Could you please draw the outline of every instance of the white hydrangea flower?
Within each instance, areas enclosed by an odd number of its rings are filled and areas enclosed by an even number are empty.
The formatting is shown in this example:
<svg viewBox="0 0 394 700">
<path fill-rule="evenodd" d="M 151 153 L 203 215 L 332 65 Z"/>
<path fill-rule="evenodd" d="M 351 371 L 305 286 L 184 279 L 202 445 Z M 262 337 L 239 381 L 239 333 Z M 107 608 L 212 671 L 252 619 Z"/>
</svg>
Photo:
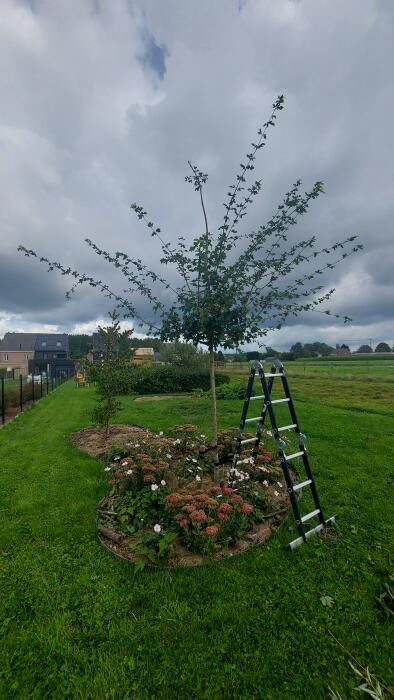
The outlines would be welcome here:
<svg viewBox="0 0 394 700">
<path fill-rule="evenodd" d="M 165 480 L 161 480 L 161 486 L 166 486 L 166 481 Z"/>
<path fill-rule="evenodd" d="M 172 459 L 172 455 L 170 454 L 166 454 L 167 459 Z"/>
<path fill-rule="evenodd" d="M 269 481 L 265 480 L 262 482 L 265 487 L 268 487 L 268 482 Z"/>
<path fill-rule="evenodd" d="M 111 471 L 111 467 L 106 467 L 105 466 L 104 471 L 107 472 Z"/>
<path fill-rule="evenodd" d="M 116 456 L 114 459 L 114 461 L 116 461 L 120 460 L 120 456 Z"/>
<path fill-rule="evenodd" d="M 163 436 L 164 432 L 163 434 L 163 431 L 160 431 L 159 434 L 159 436 Z"/>
<path fill-rule="evenodd" d="M 155 534 L 156 533 L 160 533 L 161 532 L 161 528 L 160 524 L 155 524 L 153 529 L 154 529 Z"/>
<path fill-rule="evenodd" d="M 192 459 L 191 461 L 194 463 L 197 463 L 197 459 L 193 458 Z"/>
<path fill-rule="evenodd" d="M 201 438 L 205 438 L 206 436 L 203 434 L 200 435 Z"/>
<path fill-rule="evenodd" d="M 198 475 L 196 475 L 195 479 L 197 482 L 201 482 L 201 477 Z"/>
<path fill-rule="evenodd" d="M 274 495 L 277 497 L 279 497 L 279 495 L 280 495 L 278 491 L 274 491 Z"/>
<path fill-rule="evenodd" d="M 131 469 L 127 470 L 126 473 L 127 475 L 131 475 L 133 474 L 133 470 Z"/>
<path fill-rule="evenodd" d="M 152 484 L 151 486 L 151 490 L 154 491 L 158 490 L 159 486 L 156 484 Z"/>
</svg>

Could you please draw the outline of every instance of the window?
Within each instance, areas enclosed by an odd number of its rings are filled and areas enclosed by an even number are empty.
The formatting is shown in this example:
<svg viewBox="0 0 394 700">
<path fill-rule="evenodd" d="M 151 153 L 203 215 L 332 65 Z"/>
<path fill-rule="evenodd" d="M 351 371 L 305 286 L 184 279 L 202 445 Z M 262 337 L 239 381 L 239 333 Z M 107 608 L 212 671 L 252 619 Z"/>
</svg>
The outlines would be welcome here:
<svg viewBox="0 0 394 700">
<path fill-rule="evenodd" d="M 8 361 L 9 358 L 8 354 L 4 354 L 4 360 L 7 361 Z"/>
<path fill-rule="evenodd" d="M 42 341 L 41 345 L 43 346 L 41 347 L 46 347 L 47 344 L 46 341 Z"/>
<path fill-rule="evenodd" d="M 25 354 L 25 359 L 28 360 L 29 359 L 29 355 L 27 354 Z"/>
<path fill-rule="evenodd" d="M 56 343 L 56 347 L 61 347 L 62 343 L 59 341 L 57 342 Z"/>
</svg>

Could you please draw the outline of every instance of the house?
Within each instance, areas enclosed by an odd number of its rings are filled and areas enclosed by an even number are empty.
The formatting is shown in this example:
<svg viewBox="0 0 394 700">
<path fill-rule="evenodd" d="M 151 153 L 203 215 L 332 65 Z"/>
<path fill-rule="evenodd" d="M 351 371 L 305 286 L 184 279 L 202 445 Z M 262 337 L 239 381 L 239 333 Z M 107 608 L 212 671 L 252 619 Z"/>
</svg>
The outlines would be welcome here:
<svg viewBox="0 0 394 700">
<path fill-rule="evenodd" d="M 39 334 L 36 335 L 34 357 L 28 361 L 29 373 L 35 373 L 46 372 L 51 375 L 65 374 L 70 375 L 74 373 L 75 365 L 69 356 L 69 340 L 67 334 Z"/>
<path fill-rule="evenodd" d="M 19 333 L 6 333 L 0 344 L 0 369 L 15 374 L 22 374 L 46 372 L 51 375 L 72 374 L 74 370 L 74 363 L 69 357 L 69 343 L 67 334 Z"/>
<path fill-rule="evenodd" d="M 141 366 L 146 367 L 151 365 L 154 358 L 154 348 L 145 348 L 141 347 L 135 349 L 131 358 L 131 364 L 137 366 Z"/>
<path fill-rule="evenodd" d="M 33 333 L 16 333 L 10 332 L 5 334 L 4 338 L 0 343 L 0 372 L 12 372 L 24 375 L 28 375 L 28 361 L 34 358 L 35 344 L 37 334 Z"/>
<path fill-rule="evenodd" d="M 342 344 L 340 347 L 337 343 L 335 350 L 331 353 L 331 355 L 342 356 L 346 356 L 351 355 L 351 351 L 348 345 Z"/>
</svg>

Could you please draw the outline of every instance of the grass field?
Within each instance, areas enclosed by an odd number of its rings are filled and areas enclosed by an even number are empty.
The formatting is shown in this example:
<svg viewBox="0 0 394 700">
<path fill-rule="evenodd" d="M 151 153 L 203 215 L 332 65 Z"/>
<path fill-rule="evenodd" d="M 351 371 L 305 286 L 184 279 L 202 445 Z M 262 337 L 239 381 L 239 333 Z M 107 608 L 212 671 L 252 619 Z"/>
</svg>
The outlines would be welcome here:
<svg viewBox="0 0 394 700">
<path fill-rule="evenodd" d="M 93 389 L 76 390 L 72 382 L 64 385 L 0 431 L 0 698 L 252 698 L 297 700 L 328 698 L 329 687 L 341 692 L 344 699 L 361 696 L 352 690 L 357 683 L 346 653 L 330 633 L 362 664 L 378 676 L 387 687 L 390 683 L 390 622 L 374 600 L 390 574 L 390 545 L 393 533 L 392 469 L 394 413 L 392 395 L 394 371 L 387 372 L 387 386 L 380 376 L 361 375 L 354 378 L 294 375 L 291 382 L 326 515 L 337 514 L 341 534 L 336 540 L 316 538 L 289 555 L 282 547 L 296 535 L 291 516 L 267 546 L 250 550 L 242 556 L 196 569 L 134 572 L 131 566 L 114 560 L 98 543 L 95 530 L 95 504 L 107 489 L 100 463 L 77 450 L 68 439 L 69 433 L 89 424 Z M 124 409 L 117 419 L 164 431 L 174 423 L 195 422 L 204 432 L 209 430 L 208 400 L 182 396 L 159 401 L 122 399 Z M 220 401 L 219 410 L 221 427 L 238 425 L 241 401 Z M 333 607 L 323 606 L 322 596 L 333 598 Z"/>
</svg>

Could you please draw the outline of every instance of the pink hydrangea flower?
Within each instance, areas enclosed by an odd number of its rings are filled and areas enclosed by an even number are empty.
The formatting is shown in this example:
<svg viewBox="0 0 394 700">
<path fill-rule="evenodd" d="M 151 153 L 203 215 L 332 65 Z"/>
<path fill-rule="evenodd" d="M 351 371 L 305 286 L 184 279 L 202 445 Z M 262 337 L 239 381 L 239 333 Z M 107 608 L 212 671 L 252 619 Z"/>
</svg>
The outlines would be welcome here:
<svg viewBox="0 0 394 700">
<path fill-rule="evenodd" d="M 219 526 L 217 525 L 210 525 L 212 526 L 208 526 L 204 531 L 203 534 L 207 536 L 214 536 L 218 533 L 219 529 Z"/>
<path fill-rule="evenodd" d="M 230 506 L 232 505 L 226 503 L 222 503 L 219 508 L 220 512 L 224 513 L 228 513 L 232 511 L 233 510 L 233 506 Z"/>
<path fill-rule="evenodd" d="M 244 514 L 251 514 L 254 510 L 254 506 L 248 503 L 244 503 L 241 507 L 241 512 Z"/>
<path fill-rule="evenodd" d="M 207 516 L 204 511 L 200 510 L 194 510 L 190 515 L 190 519 L 194 522 L 204 522 L 208 520 Z"/>
</svg>

